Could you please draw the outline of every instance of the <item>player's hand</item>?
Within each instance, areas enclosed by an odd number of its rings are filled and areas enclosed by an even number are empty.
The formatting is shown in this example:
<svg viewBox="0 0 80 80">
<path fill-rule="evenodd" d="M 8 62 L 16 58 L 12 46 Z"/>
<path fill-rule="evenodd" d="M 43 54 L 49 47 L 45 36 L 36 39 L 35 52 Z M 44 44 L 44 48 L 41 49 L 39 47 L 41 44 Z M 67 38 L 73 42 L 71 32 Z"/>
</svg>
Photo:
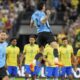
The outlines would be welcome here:
<svg viewBox="0 0 80 80">
<path fill-rule="evenodd" d="M 22 66 L 20 64 L 18 65 L 20 72 L 22 70 Z"/>
<path fill-rule="evenodd" d="M 54 64 L 58 66 L 60 67 L 63 67 L 64 65 L 60 62 Z"/>
<path fill-rule="evenodd" d="M 51 66 L 53 66 L 52 63 L 51 64 L 48 60 L 48 65 Z"/>
<path fill-rule="evenodd" d="M 46 10 L 46 14 L 49 16 L 51 13 L 51 11 L 50 10 Z"/>
</svg>

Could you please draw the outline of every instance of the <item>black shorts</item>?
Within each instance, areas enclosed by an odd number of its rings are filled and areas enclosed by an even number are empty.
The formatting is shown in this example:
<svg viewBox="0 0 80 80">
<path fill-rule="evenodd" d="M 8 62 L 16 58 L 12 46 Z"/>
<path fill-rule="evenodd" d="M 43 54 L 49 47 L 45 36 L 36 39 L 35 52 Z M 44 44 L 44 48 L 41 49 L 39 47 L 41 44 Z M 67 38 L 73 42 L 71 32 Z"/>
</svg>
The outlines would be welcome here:
<svg viewBox="0 0 80 80">
<path fill-rule="evenodd" d="M 0 80 L 6 76 L 7 76 L 6 68 L 5 67 L 1 67 L 3 68 L 0 68 Z"/>
<path fill-rule="evenodd" d="M 54 36 L 51 32 L 40 32 L 39 34 L 38 32 L 37 42 L 39 46 L 40 48 L 40 46 L 44 46 L 44 48 L 47 43 L 49 43 L 49 44 L 54 41 L 55 41 Z"/>
</svg>

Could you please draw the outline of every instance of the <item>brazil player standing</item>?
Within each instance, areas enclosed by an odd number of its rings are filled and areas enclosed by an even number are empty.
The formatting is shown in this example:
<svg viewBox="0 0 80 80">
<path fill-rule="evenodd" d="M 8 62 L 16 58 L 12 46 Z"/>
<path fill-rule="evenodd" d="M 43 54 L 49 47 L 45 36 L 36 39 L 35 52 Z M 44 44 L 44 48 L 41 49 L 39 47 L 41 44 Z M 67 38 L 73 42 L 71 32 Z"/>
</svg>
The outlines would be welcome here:
<svg viewBox="0 0 80 80">
<path fill-rule="evenodd" d="M 5 66 L 6 64 L 6 48 L 4 44 L 3 46 L 4 40 L 1 38 L 3 37 L 0 32 L 0 80 L 9 80 L 8 76 L 7 75 Z"/>
<path fill-rule="evenodd" d="M 60 46 L 59 51 L 60 56 L 60 60 L 64 66 L 64 67 L 61 68 L 61 73 L 60 74 L 62 78 L 62 80 L 65 80 L 65 74 L 67 74 L 67 75 L 69 79 L 69 80 L 73 80 L 72 73 L 72 68 L 71 57 L 74 58 L 73 49 L 71 45 L 68 44 L 68 39 L 67 38 L 63 38 L 62 40 L 63 44 L 64 45 Z M 74 60 L 76 59 L 72 59 Z"/>
<path fill-rule="evenodd" d="M 25 76 L 27 80 L 28 80 L 29 74 L 31 74 L 32 78 L 32 80 L 36 80 L 35 77 L 36 73 L 35 68 L 36 68 L 35 66 L 32 72 L 31 68 L 31 64 L 33 64 L 34 59 L 36 55 L 39 51 L 39 48 L 37 44 L 35 44 L 35 36 L 33 35 L 32 34 L 29 38 L 29 44 L 26 44 L 24 47 L 23 53 L 25 60 Z M 37 71 L 38 71 L 38 70 L 37 69 Z"/>
<path fill-rule="evenodd" d="M 46 62 L 45 75 L 47 78 L 48 79 L 46 80 L 50 80 L 48 78 L 53 77 L 54 77 L 54 80 L 58 80 L 59 74 L 59 67 L 57 65 L 56 66 L 54 62 L 53 49 L 50 45 L 46 45 L 45 49 L 44 50 L 44 54 L 46 57 L 46 58 L 49 62 L 50 63 Z M 57 47 L 58 49 L 58 45 L 56 45 Z M 55 53 L 55 48 L 54 51 Z M 57 51 L 57 53 L 58 53 L 58 52 Z"/>
<path fill-rule="evenodd" d="M 38 3 L 37 7 L 38 11 L 37 9 L 33 14 L 31 18 L 30 26 L 33 27 L 31 26 L 36 26 L 38 35 L 37 40 L 37 42 L 40 48 L 40 53 L 43 53 L 44 52 L 44 48 L 47 43 L 49 43 L 54 50 L 54 44 L 55 46 L 56 42 L 54 38 L 53 34 L 50 28 L 50 26 L 48 20 L 51 12 L 48 10 L 46 10 L 46 6 L 44 2 L 39 2 L 41 3 Z M 56 59 L 58 63 L 58 54 L 56 53 L 57 54 L 52 54 L 56 57 L 54 59 L 56 63 Z"/>
<path fill-rule="evenodd" d="M 6 51 L 7 59 L 7 69 L 9 73 L 9 75 L 13 77 L 17 76 L 17 72 L 18 60 L 18 56 L 20 52 L 20 51 L 19 47 L 16 46 L 17 42 L 17 39 L 16 38 L 12 38 L 10 42 L 11 42 L 11 45 L 7 47 Z"/>
</svg>

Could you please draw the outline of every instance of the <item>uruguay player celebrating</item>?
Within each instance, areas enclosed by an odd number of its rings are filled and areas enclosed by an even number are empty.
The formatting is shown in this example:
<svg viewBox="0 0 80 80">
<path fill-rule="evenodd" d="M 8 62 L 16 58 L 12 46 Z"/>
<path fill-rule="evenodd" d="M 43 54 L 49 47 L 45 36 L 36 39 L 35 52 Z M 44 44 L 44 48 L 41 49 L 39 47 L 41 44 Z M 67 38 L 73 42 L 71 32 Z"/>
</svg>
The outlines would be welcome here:
<svg viewBox="0 0 80 80">
<path fill-rule="evenodd" d="M 31 24 L 30 25 L 31 27 L 35 25 L 36 26 L 38 35 L 37 42 L 40 48 L 40 53 L 44 53 L 44 48 L 47 43 L 51 44 L 50 45 L 53 49 L 57 49 L 58 48 L 54 47 L 57 43 L 54 38 L 51 30 L 50 27 L 48 20 L 49 17 L 51 12 L 49 10 L 45 11 L 46 10 L 45 3 L 41 2 L 37 5 L 38 10 L 34 12 L 31 18 Z M 58 54 L 53 52 L 54 58 L 55 56 L 54 61 L 56 63 L 58 63 Z M 46 12 L 46 13 L 45 14 L 45 12 Z"/>
</svg>

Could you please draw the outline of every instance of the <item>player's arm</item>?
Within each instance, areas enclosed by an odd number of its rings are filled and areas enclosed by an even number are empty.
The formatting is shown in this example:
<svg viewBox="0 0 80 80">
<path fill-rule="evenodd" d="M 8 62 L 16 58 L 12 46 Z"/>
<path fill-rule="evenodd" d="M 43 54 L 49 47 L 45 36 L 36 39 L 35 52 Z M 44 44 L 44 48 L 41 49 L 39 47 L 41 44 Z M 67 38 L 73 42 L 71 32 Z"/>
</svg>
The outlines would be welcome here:
<svg viewBox="0 0 80 80">
<path fill-rule="evenodd" d="M 76 70 L 78 63 L 77 58 L 73 53 L 71 54 L 72 64 Z"/>
<path fill-rule="evenodd" d="M 33 28 L 34 26 L 34 22 L 31 18 L 30 25 L 30 27 Z"/>
<path fill-rule="evenodd" d="M 54 57 L 55 65 L 58 65 L 60 67 L 64 66 L 61 61 L 61 48 L 57 49 L 55 47 L 54 51 L 55 59 Z"/>
<path fill-rule="evenodd" d="M 8 46 L 6 49 L 6 63 L 5 66 L 7 70 L 7 62 L 9 50 Z"/>
<path fill-rule="evenodd" d="M 53 51 L 54 61 L 54 63 L 58 63 L 59 61 L 59 56 L 58 43 L 57 42 L 53 42 L 53 47 L 54 45 L 53 49 L 54 47 Z"/>
<path fill-rule="evenodd" d="M 49 18 L 51 13 L 50 10 L 47 10 L 46 12 L 46 16 L 42 17 L 41 19 L 41 23 L 45 24 Z"/>
<path fill-rule="evenodd" d="M 79 65 L 80 63 L 80 50 L 78 50 L 77 53 L 77 59 Z"/>
<path fill-rule="evenodd" d="M 21 53 L 19 56 L 18 62 L 19 60 L 19 66 L 22 66 L 22 63 L 24 59 L 24 53 Z"/>
</svg>

